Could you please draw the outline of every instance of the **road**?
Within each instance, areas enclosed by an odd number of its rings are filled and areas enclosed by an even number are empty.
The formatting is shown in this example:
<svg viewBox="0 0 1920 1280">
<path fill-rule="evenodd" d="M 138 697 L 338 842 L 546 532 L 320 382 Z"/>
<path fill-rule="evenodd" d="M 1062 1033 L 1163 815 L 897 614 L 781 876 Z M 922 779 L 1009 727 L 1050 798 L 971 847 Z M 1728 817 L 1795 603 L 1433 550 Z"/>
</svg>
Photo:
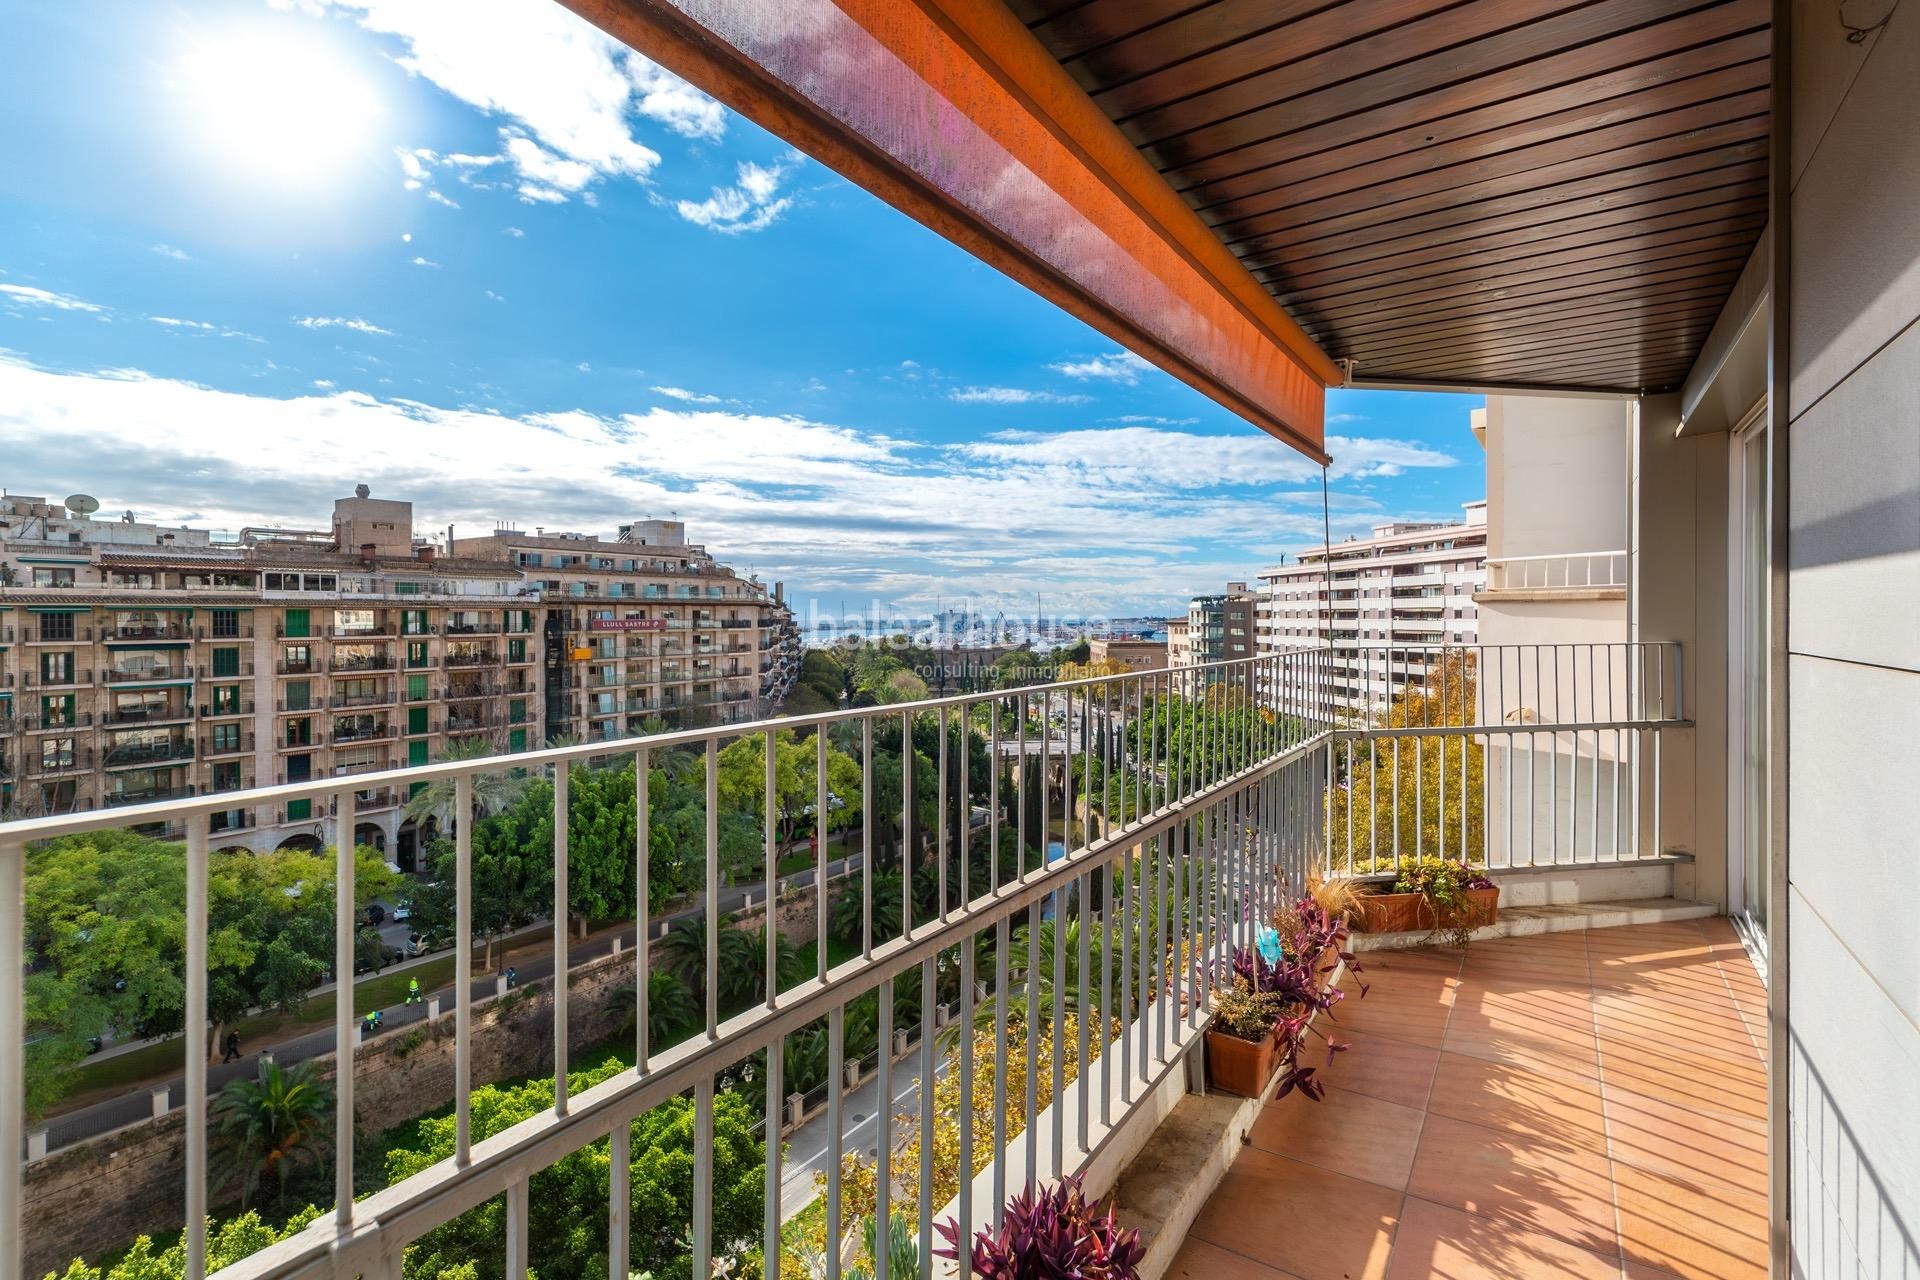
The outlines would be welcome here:
<svg viewBox="0 0 1920 1280">
<path fill-rule="evenodd" d="M 49 1152 L 150 1117 L 154 1094 L 164 1083 L 156 1079 L 120 1095 L 50 1117 L 45 1124 Z M 329 1025 L 270 1044 L 245 1044 L 243 1058 L 231 1064 L 215 1064 L 208 1068 L 208 1094 L 215 1094 L 230 1081 L 257 1073 L 260 1054 L 268 1050 L 283 1067 L 334 1051 L 334 1030 Z M 570 968 L 608 956 L 617 937 L 623 951 L 633 948 L 636 928 L 632 925 L 599 933 L 570 945 Z M 552 977 L 554 967 L 550 944 L 523 961 L 516 959 L 517 983 L 524 985 Z M 426 1019 L 426 998 L 420 1004 L 383 1008 L 381 1036 Z M 759 895 L 763 884 L 723 888 L 718 906 L 722 914 L 741 909 L 750 894 Z M 660 926 L 702 915 L 705 905 L 697 902 L 651 919 L 657 937 Z M 814 882 L 815 868 L 805 868 L 780 879 L 781 892 L 810 887 Z M 829 881 L 859 870 L 861 859 L 857 853 L 828 863 Z M 185 1105 L 184 1076 L 166 1079 L 169 1109 Z M 497 976 L 489 974 L 473 983 L 472 994 L 476 1000 L 495 994 Z M 423 997 L 439 997 L 444 1011 L 452 1011 L 455 994 L 453 983 L 423 993 Z M 405 940 L 406 924 L 390 925 Z"/>
<path fill-rule="evenodd" d="M 787 1137 L 782 1167 L 782 1221 L 793 1218 L 817 1197 L 814 1174 L 828 1169 L 827 1150 L 833 1128 L 824 1107 Z M 858 1153 L 870 1160 L 877 1156 L 879 1094 L 877 1073 L 872 1073 L 857 1088 L 842 1095 L 842 1151 Z M 892 1065 L 892 1113 L 917 1112 L 919 1104 L 920 1055 L 917 1049 Z M 894 1142 L 896 1152 L 913 1129 L 895 1125 Z M 949 1054 L 939 1051 L 937 1072 L 944 1075 L 951 1066 Z"/>
</svg>

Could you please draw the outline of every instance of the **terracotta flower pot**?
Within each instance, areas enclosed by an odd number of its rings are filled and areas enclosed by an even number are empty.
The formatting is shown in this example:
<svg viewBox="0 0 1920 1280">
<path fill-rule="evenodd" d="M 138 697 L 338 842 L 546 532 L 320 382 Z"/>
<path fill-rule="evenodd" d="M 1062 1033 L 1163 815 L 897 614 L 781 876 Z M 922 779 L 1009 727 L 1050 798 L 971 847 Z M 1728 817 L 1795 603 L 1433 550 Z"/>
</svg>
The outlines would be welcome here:
<svg viewBox="0 0 1920 1280">
<path fill-rule="evenodd" d="M 1453 912 L 1441 920 L 1422 895 L 1415 893 L 1381 893 L 1361 895 L 1359 917 L 1353 927 L 1362 932 L 1377 933 L 1428 931 L 1453 923 Z M 1496 923 L 1499 888 L 1466 890 L 1468 922 L 1475 928 Z"/>
<path fill-rule="evenodd" d="M 1205 1035 L 1208 1075 L 1211 1086 L 1216 1090 L 1251 1098 L 1261 1098 L 1276 1069 L 1278 1048 L 1272 1036 L 1263 1037 L 1260 1041 L 1249 1041 L 1225 1033 L 1210 1030 Z"/>
</svg>

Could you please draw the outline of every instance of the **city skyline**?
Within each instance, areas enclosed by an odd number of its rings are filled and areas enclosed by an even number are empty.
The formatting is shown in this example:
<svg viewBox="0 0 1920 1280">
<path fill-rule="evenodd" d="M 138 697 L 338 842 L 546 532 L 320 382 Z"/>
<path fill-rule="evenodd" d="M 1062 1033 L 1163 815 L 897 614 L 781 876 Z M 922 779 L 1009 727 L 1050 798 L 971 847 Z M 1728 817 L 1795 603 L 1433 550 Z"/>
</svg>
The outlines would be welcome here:
<svg viewBox="0 0 1920 1280">
<path fill-rule="evenodd" d="M 796 601 L 880 600 L 920 614 L 960 597 L 1011 610 L 1041 591 L 1064 612 L 1157 613 L 1320 540 L 1318 469 L 1243 422 L 554 6 L 498 0 L 483 22 L 453 23 L 439 6 L 235 0 L 194 21 L 103 1 L 23 14 L 0 101 L 22 121 L 0 189 L 0 433 L 10 461 L 0 485 L 54 499 L 81 490 L 148 520 L 225 528 L 317 518 L 354 482 L 416 502 L 422 527 L 482 533 L 501 521 L 605 533 L 626 519 L 681 518 L 741 571 L 787 582 Z M 1480 462 L 1465 423 L 1477 397 L 1335 392 L 1328 397 L 1334 537 L 1392 518 L 1451 518 L 1482 491 Z M 211 91 L 246 67 L 247 113 Z M 108 46 L 98 30 L 140 33 Z"/>
</svg>

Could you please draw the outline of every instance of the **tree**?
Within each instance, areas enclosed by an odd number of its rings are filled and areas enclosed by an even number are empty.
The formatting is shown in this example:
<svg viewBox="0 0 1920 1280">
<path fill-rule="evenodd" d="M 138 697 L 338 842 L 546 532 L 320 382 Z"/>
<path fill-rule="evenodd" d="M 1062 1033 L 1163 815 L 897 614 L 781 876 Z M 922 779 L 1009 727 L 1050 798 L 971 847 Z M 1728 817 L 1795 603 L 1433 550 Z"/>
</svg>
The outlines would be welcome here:
<svg viewBox="0 0 1920 1280">
<path fill-rule="evenodd" d="M 485 941 L 484 968 L 493 968 L 495 943 L 507 934 L 544 916 L 552 907 L 552 784 L 535 778 L 509 808 L 480 820 L 474 826 L 472 844 L 472 914 L 474 929 Z M 437 879 L 452 882 L 457 872 L 454 850 L 449 845 L 437 860 L 434 873 Z"/>
<path fill-rule="evenodd" d="M 774 804 L 776 838 L 781 849 L 792 842 L 802 821 L 814 815 L 818 781 L 818 744 L 810 737 L 803 741 L 788 730 L 775 733 Z M 754 733 L 735 740 L 719 753 L 717 786 L 722 805 L 765 821 L 766 783 L 765 734 Z M 824 826 L 829 829 L 845 826 L 861 813 L 861 768 L 851 755 L 829 743 L 826 776 L 829 811 Z"/>
<path fill-rule="evenodd" d="M 1374 741 L 1351 757 L 1351 777 L 1328 793 L 1329 831 L 1343 846 L 1351 826 L 1356 870 L 1392 866 L 1397 856 L 1411 857 L 1417 849 L 1485 861 L 1484 747 L 1471 738 L 1422 734 Z M 1451 649 L 1427 670 L 1424 685 L 1395 699 L 1382 719 L 1381 727 L 1397 729 L 1469 725 L 1477 709 L 1475 660 L 1471 653 Z M 1336 767 L 1347 768 L 1348 757 L 1342 752 L 1335 754 Z"/>
<path fill-rule="evenodd" d="M 676 1280 L 692 1280 L 685 1236 L 693 1214 L 694 1108 L 689 1098 L 676 1097 L 641 1115 L 635 1122 L 631 1145 L 630 1241 L 633 1269 Z M 606 1275 L 610 1148 L 603 1140 L 532 1174 L 531 1197 L 544 1211 L 530 1216 L 530 1253 L 541 1260 L 541 1280 L 582 1280 Z M 763 1201 L 764 1154 L 747 1101 L 725 1089 L 714 1098 L 712 1142 L 712 1238 L 715 1257 L 741 1264 L 757 1253 Z M 406 1251 L 402 1269 L 407 1280 L 433 1280 L 467 1266 L 471 1280 L 504 1280 L 505 1209 L 497 1197 L 427 1232 Z M 547 1078 L 513 1086 L 487 1086 L 474 1091 L 470 1109 L 476 1143 L 553 1107 L 553 1081 Z M 415 1141 L 387 1153 L 388 1180 L 396 1181 L 453 1156 L 455 1118 L 440 1115 L 417 1122 Z M 596 1068 L 569 1073 L 569 1091 L 576 1094 L 618 1074 L 623 1064 L 612 1058 Z"/>
<path fill-rule="evenodd" d="M 471 774 L 473 820 L 501 812 L 513 804 L 526 784 L 527 776 L 503 760 L 501 770 Z M 455 817 L 456 779 L 448 777 L 427 782 L 412 794 L 404 812 L 405 817 L 423 828 L 431 820 L 446 828 Z M 483 736 L 450 740 L 437 755 L 438 762 L 470 762 L 496 755 L 494 744 Z"/>
<path fill-rule="evenodd" d="M 274 1063 L 265 1064 L 258 1079 L 240 1078 L 226 1084 L 211 1108 L 211 1118 L 220 1142 L 226 1181 L 238 1184 L 242 1209 L 248 1207 L 256 1190 L 277 1201 L 283 1192 L 287 1175 L 298 1162 L 316 1160 L 332 1106 L 332 1095 L 320 1077 L 318 1063 L 310 1061 L 285 1069 Z"/>
<path fill-rule="evenodd" d="M 761 953 L 755 953 L 753 936 L 731 926 L 731 917 L 722 916 L 715 942 L 717 958 L 716 989 L 722 1005 L 752 996 L 760 988 L 763 972 Z M 705 916 L 697 914 L 675 923 L 656 945 L 664 967 L 684 981 L 703 1004 L 706 989 L 707 931 Z"/>
</svg>

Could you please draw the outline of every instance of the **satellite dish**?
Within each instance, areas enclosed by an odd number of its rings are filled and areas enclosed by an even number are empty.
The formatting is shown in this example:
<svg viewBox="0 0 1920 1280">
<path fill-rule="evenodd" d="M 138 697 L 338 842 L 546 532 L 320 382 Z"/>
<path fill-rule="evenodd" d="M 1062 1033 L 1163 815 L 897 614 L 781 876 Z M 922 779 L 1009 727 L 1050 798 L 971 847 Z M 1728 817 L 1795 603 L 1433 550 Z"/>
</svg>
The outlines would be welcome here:
<svg viewBox="0 0 1920 1280">
<path fill-rule="evenodd" d="M 100 506 L 98 499 L 86 494 L 75 494 L 65 498 L 64 505 L 69 511 L 79 516 L 87 516 L 98 510 Z"/>
</svg>

